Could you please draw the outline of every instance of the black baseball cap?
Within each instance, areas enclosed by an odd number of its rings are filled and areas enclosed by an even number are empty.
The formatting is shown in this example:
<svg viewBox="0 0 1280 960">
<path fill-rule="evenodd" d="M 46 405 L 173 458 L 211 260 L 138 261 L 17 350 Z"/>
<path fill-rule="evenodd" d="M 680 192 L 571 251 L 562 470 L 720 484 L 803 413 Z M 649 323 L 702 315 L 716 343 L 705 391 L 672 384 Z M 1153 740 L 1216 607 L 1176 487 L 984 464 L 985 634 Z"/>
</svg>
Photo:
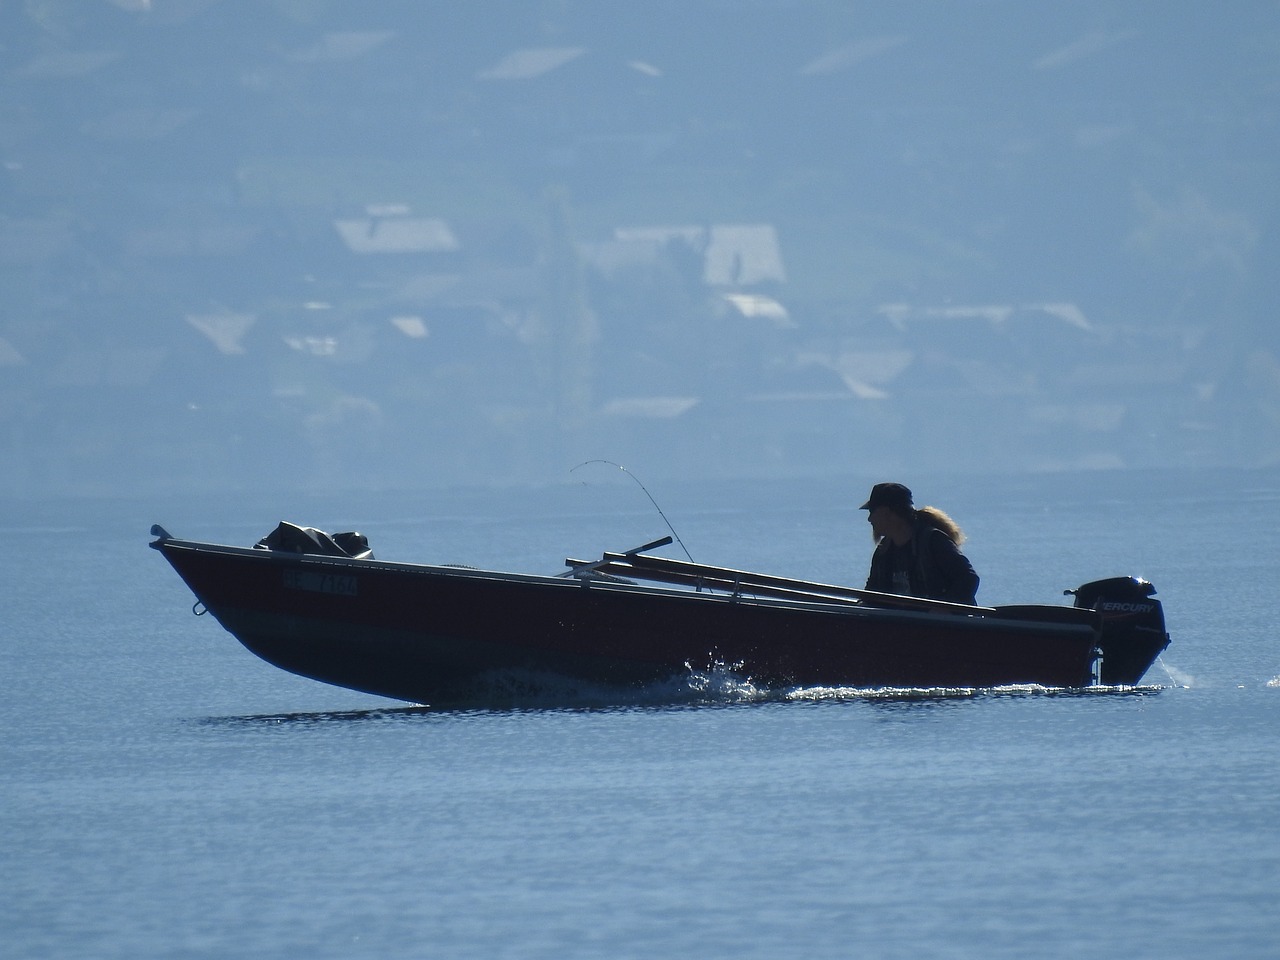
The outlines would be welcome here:
<svg viewBox="0 0 1280 960">
<path fill-rule="evenodd" d="M 912 493 L 910 489 L 900 483 L 887 482 L 875 484 L 867 501 L 859 509 L 872 510 L 881 506 L 886 506 L 901 512 L 908 512 L 914 509 Z"/>
</svg>

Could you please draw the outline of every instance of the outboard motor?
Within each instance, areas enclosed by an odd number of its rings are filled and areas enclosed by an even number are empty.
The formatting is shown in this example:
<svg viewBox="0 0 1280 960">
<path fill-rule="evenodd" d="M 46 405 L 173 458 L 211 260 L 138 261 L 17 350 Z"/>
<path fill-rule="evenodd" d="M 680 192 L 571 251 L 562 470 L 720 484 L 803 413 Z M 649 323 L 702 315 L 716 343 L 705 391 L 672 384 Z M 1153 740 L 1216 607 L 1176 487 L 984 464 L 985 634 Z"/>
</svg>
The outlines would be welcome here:
<svg viewBox="0 0 1280 960">
<path fill-rule="evenodd" d="M 1087 583 L 1064 593 L 1075 597 L 1074 607 L 1095 610 L 1101 617 L 1101 626 L 1099 682 L 1105 685 L 1136 685 L 1157 657 L 1170 643 L 1160 601 L 1154 599 L 1155 589 L 1149 581 L 1133 577 L 1116 577 Z"/>
</svg>

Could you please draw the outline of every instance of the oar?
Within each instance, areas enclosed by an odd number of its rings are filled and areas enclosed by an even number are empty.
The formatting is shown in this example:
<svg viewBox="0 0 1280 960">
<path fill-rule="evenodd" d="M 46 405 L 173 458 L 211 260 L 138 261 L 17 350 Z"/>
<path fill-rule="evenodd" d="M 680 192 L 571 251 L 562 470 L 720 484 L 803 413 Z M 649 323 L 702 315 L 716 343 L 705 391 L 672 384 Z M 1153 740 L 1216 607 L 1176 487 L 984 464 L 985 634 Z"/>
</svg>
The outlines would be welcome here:
<svg viewBox="0 0 1280 960">
<path fill-rule="evenodd" d="M 602 570 L 602 568 L 612 563 L 611 557 L 632 558 L 649 550 L 668 545 L 673 542 L 671 535 L 660 538 L 630 549 L 620 554 L 607 554 L 599 561 L 590 562 L 586 561 L 566 560 L 566 564 L 572 568 L 559 576 L 565 577 L 570 576 L 583 577 Z"/>
<path fill-rule="evenodd" d="M 585 576 L 599 576 L 631 582 L 636 579 L 694 587 L 698 589 L 717 590 L 739 595 L 746 593 L 752 595 L 805 601 L 854 605 L 862 605 L 860 600 L 821 592 L 754 582 L 744 582 L 703 574 L 693 574 L 676 570 L 649 569 L 637 567 L 618 559 L 589 564 L 567 559 L 566 564 L 574 565 L 576 569 L 590 568 L 591 572 Z"/>
<path fill-rule="evenodd" d="M 938 600 L 878 592 L 838 585 L 827 584 L 693 563 L 669 558 L 605 553 L 603 559 L 628 562 L 637 576 L 641 576 L 641 570 L 657 570 L 682 573 L 691 579 L 715 579 L 725 583 L 779 588 L 860 601 L 872 605 L 971 614 L 975 612 L 992 613 L 995 608 L 977 607 Z"/>
<path fill-rule="evenodd" d="M 625 556 L 630 557 L 647 552 L 647 551 L 671 544 L 674 539 L 670 536 L 666 536 L 623 552 Z"/>
</svg>

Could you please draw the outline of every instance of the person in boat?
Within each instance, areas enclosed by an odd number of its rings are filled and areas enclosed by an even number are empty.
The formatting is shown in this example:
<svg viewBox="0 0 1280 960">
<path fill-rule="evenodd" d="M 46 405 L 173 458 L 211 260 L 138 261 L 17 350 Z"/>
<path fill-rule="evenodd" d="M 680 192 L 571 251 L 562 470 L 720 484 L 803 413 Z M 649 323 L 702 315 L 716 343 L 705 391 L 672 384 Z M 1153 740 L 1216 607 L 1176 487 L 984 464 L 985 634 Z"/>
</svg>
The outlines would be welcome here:
<svg viewBox="0 0 1280 960">
<path fill-rule="evenodd" d="M 968 558 L 959 550 L 965 538 L 959 526 L 944 511 L 928 506 L 915 508 L 911 490 L 899 483 L 878 483 L 873 486 L 870 497 L 859 509 L 867 510 L 876 547 L 872 557 L 866 590 L 921 597 L 971 605 L 975 604 L 979 578 Z"/>
</svg>

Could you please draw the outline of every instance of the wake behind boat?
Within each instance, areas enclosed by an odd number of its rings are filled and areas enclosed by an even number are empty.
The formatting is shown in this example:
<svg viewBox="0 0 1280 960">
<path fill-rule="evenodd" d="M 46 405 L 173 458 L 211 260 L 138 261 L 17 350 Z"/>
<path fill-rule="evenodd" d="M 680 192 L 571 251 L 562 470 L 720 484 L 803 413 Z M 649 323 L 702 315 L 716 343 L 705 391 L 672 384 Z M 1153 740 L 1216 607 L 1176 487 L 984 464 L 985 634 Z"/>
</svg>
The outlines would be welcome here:
<svg viewBox="0 0 1280 960">
<path fill-rule="evenodd" d="M 375 559 L 364 537 L 283 524 L 252 548 L 176 539 L 156 524 L 151 546 L 162 553 L 209 613 L 250 651 L 284 670 L 330 684 L 413 703 L 471 703 L 510 699 L 514 690 L 535 694 L 540 684 L 586 684 L 606 688 L 635 688 L 721 666 L 766 687 L 945 688 L 1028 684 L 1055 687 L 1137 684 L 1168 641 L 1162 609 L 1150 583 L 1126 576 L 1091 582 L 1073 591 L 1074 605 L 967 606 L 672 560 L 649 552 L 672 542 L 669 537 L 591 561 L 567 559 L 565 575 L 545 576 Z"/>
</svg>

